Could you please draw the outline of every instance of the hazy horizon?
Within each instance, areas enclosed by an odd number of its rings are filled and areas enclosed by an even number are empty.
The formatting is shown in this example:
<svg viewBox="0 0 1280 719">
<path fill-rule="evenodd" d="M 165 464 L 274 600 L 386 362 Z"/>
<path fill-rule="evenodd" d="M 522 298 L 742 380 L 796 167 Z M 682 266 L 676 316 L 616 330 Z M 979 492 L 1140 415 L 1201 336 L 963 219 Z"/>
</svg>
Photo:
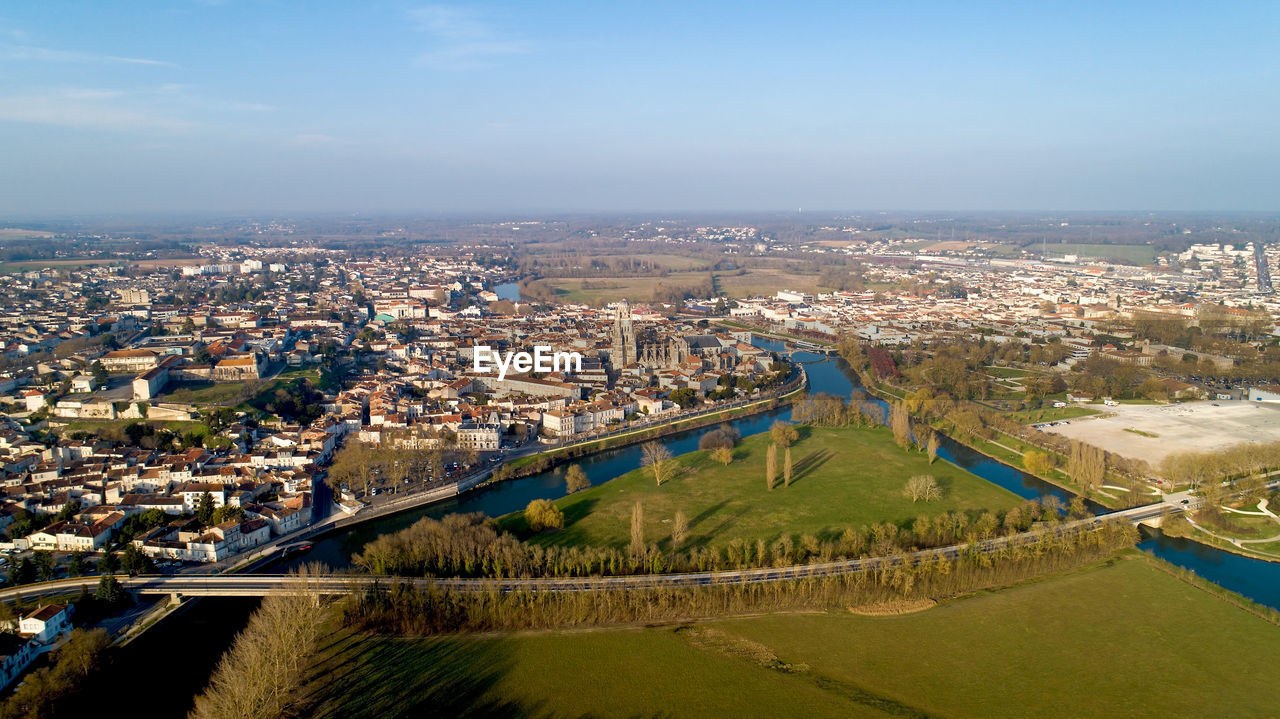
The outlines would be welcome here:
<svg viewBox="0 0 1280 719">
<path fill-rule="evenodd" d="M 377 3 L 368 7 L 202 1 L 164 6 L 70 2 L 10 6 L 0 13 L 0 146 L 8 166 L 0 183 L 0 212 L 7 216 L 345 213 L 415 215 L 687 213 L 876 212 L 817 208 L 893 207 L 892 212 L 1273 212 L 1280 183 L 1280 143 L 1272 128 L 1280 103 L 1274 38 L 1280 28 L 1280 7 L 1252 4 L 1174 7 L 1156 3 L 1086 4 L 1063 8 L 927 3 L 906 7 L 815 5 L 785 11 L 724 3 L 643 6 Z"/>
</svg>

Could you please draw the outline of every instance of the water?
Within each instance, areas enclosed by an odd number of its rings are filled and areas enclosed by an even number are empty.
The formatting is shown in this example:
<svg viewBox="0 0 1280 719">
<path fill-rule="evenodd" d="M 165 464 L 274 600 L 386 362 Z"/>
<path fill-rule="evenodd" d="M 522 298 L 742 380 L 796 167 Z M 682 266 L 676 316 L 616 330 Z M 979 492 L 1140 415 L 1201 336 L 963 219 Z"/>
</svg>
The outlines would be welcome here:
<svg viewBox="0 0 1280 719">
<path fill-rule="evenodd" d="M 334 567 L 350 567 L 350 557 L 377 536 L 407 527 L 422 517 L 458 512 L 482 512 L 492 517 L 522 509 L 534 498 L 554 499 L 564 495 L 563 467 L 521 479 L 498 483 L 428 507 L 365 523 L 316 541 L 312 551 L 265 569 L 276 573 L 302 562 L 319 562 Z M 1280 609 L 1280 565 L 1243 557 L 1185 540 L 1157 534 L 1138 545 L 1159 557 L 1262 604 Z M 939 456 L 1023 498 L 1034 499 L 1051 495 L 1066 503 L 1072 496 L 1063 489 L 990 458 L 944 437 L 939 448 Z M 856 385 L 845 361 L 809 353 L 796 353 L 796 360 L 807 362 L 810 390 L 848 398 Z M 605 482 L 639 466 L 640 454 L 638 444 L 594 455 L 577 461 L 593 484 Z M 223 651 L 248 614 L 240 605 L 227 604 L 237 620 L 225 625 L 225 642 L 220 646 L 201 647 L 202 653 L 211 652 L 193 667 L 201 679 L 183 685 L 184 689 L 201 684 L 218 653 Z M 728 422 L 744 436 L 764 431 L 777 419 L 790 420 L 790 406 Z M 670 435 L 662 440 L 675 455 L 696 450 L 699 438 L 714 426 Z M 201 621 L 206 612 L 187 612 L 165 622 L 154 635 L 187 636 L 191 623 Z M 757 338 L 752 344 L 775 352 L 784 349 L 779 341 Z M 518 298 L 518 286 L 511 282 L 496 289 L 497 294 Z M 206 600 L 200 604 L 216 608 L 234 600 Z M 182 716 L 186 709 L 174 704 L 176 717 Z"/>
<path fill-rule="evenodd" d="M 1144 528 L 1143 533 L 1147 538 L 1138 545 L 1139 549 L 1150 552 L 1160 559 L 1192 571 L 1201 577 L 1240 594 L 1258 603 L 1280 610 L 1280 564 L 1250 558 L 1228 552 L 1180 537 L 1168 536 L 1157 530 L 1149 531 Z"/>
<path fill-rule="evenodd" d="M 350 566 L 350 557 L 378 535 L 399 530 L 425 516 L 438 517 L 445 514 L 479 512 L 494 517 L 523 509 L 533 499 L 555 499 L 564 495 L 563 466 L 536 475 L 495 484 L 446 501 L 384 519 L 376 520 L 316 541 L 310 552 L 274 566 L 272 572 L 306 562 L 319 562 L 336 568 Z M 1061 488 L 983 455 L 945 437 L 940 442 L 939 456 L 1025 499 L 1056 496 L 1065 504 L 1073 496 Z M 799 351 L 794 358 L 806 364 L 811 393 L 823 392 L 848 398 L 856 386 L 845 360 Z M 633 445 L 592 455 L 577 462 L 593 485 L 603 483 L 640 466 L 640 445 Z M 728 422 L 744 437 L 766 431 L 776 419 L 791 420 L 791 407 L 787 406 Z M 697 450 L 700 437 L 719 426 L 714 425 L 666 436 L 662 441 L 676 455 Z M 773 351 L 783 351 L 784 345 L 776 340 L 756 338 L 752 344 Z M 873 399 L 881 408 L 888 409 L 884 401 Z"/>
<path fill-rule="evenodd" d="M 495 286 L 494 291 L 500 300 L 520 301 L 519 283 L 515 282 L 509 282 Z"/>
</svg>

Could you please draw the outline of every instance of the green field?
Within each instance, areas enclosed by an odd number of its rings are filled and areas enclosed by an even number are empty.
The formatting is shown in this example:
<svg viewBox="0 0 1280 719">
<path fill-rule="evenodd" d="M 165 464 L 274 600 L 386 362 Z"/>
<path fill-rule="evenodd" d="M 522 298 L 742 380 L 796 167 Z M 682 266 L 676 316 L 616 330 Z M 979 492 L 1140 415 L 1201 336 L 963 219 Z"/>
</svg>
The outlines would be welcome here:
<svg viewBox="0 0 1280 719">
<path fill-rule="evenodd" d="M 190 383 L 172 386 L 168 391 L 157 397 L 158 401 L 192 404 L 200 406 L 213 405 L 227 405 L 236 403 L 244 387 L 244 382 L 204 382 L 202 383 Z"/>
<path fill-rule="evenodd" d="M 690 525 L 686 548 L 734 540 L 774 539 L 783 532 L 831 537 L 847 529 L 888 521 L 907 526 L 920 514 L 933 516 L 948 510 L 1001 510 L 1019 504 L 1019 497 L 942 460 L 929 465 L 926 454 L 898 449 L 888 428 L 870 429 L 800 428 L 802 437 L 792 448 L 795 471 L 792 486 L 767 489 L 763 478 L 768 432 L 746 438 L 735 450 L 736 461 L 726 467 L 710 459 L 708 452 L 698 451 L 680 456 L 681 474 L 659 487 L 646 469 L 635 470 L 603 484 L 556 501 L 567 518 L 564 530 L 532 536 L 535 543 L 625 547 L 629 540 L 631 510 L 636 501 L 643 503 L 646 540 L 667 546 L 675 512 L 684 511 Z M 941 501 L 914 503 L 901 493 L 907 478 L 917 474 L 932 474 L 944 490 Z M 502 519 L 503 526 L 517 533 L 526 532 L 522 516 L 517 512 Z"/>
<path fill-rule="evenodd" d="M 426 638 L 367 636 L 335 630 L 299 692 L 295 715 L 340 718 L 440 715 L 570 717 L 706 717 L 711 716 L 898 717 L 1274 716 L 1280 695 L 1272 670 L 1280 658 L 1280 628 L 1209 592 L 1171 576 L 1147 558 L 1130 552 L 1127 558 L 1012 587 L 953 600 L 916 614 L 867 616 L 836 612 L 760 616 L 681 625 Z"/>
<path fill-rule="evenodd" d="M 692 287 L 705 285 L 711 273 L 702 271 L 675 271 L 661 277 L 546 278 L 545 282 L 554 289 L 560 302 L 598 305 L 625 298 L 634 302 L 648 302 L 653 300 L 655 291 L 660 286 L 671 288 Z M 815 275 L 800 274 L 773 268 L 753 268 L 740 275 L 735 271 L 714 273 L 720 291 L 726 296 L 735 298 L 762 295 L 771 296 L 781 289 L 793 289 L 811 292 L 830 289 L 817 284 Z"/>
<path fill-rule="evenodd" d="M 1074 406 L 1059 408 L 1048 407 L 1039 409 L 1012 411 L 1007 416 L 1021 423 L 1026 424 L 1054 421 L 1101 414 L 1100 410 L 1093 408 Z"/>
<path fill-rule="evenodd" d="M 1076 243 L 1066 244 L 1048 244 L 1043 248 L 1050 257 L 1060 257 L 1067 254 L 1076 254 L 1083 258 L 1092 258 L 1107 259 L 1139 265 L 1147 265 L 1153 262 L 1156 255 L 1156 249 L 1149 245 L 1124 245 Z M 1040 252 L 1042 248 L 1039 244 L 1025 248 L 1033 252 Z"/>
<path fill-rule="evenodd" d="M 308 368 L 291 368 L 283 371 L 268 380 L 253 382 L 207 382 L 176 385 L 157 398 L 159 401 L 185 403 L 200 406 L 231 406 L 240 411 L 251 411 L 255 405 L 264 403 L 280 388 L 297 378 L 306 378 L 314 384 L 320 380 L 319 370 Z M 254 393 L 247 399 L 242 399 L 247 386 Z"/>
</svg>

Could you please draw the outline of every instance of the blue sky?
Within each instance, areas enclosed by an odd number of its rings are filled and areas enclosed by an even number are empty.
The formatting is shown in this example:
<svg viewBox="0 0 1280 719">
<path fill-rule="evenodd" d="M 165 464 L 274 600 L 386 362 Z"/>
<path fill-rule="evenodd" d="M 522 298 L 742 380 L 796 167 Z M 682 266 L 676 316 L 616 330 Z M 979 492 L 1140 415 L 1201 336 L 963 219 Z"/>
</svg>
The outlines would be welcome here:
<svg viewBox="0 0 1280 719">
<path fill-rule="evenodd" d="M 164 211 L 536 211 L 854 209 L 1083 209 L 1276 210 L 1280 190 L 1280 3 L 805 3 L 481 3 L 197 1 L 81 3 L 0 1 L 0 212 L 7 214 Z"/>
</svg>

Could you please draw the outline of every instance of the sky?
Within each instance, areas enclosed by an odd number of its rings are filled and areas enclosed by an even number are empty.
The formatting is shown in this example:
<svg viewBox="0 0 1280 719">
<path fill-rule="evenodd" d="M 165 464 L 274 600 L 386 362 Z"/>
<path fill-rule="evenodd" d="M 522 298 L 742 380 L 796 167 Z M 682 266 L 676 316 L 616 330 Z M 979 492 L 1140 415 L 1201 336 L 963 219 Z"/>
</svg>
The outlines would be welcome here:
<svg viewBox="0 0 1280 719">
<path fill-rule="evenodd" d="M 197 0 L 85 2 L 0 0 L 0 216 L 164 212 L 580 212 L 693 210 L 1280 210 L 1280 3 L 692 2 L 484 2 L 449 4 Z"/>
</svg>

